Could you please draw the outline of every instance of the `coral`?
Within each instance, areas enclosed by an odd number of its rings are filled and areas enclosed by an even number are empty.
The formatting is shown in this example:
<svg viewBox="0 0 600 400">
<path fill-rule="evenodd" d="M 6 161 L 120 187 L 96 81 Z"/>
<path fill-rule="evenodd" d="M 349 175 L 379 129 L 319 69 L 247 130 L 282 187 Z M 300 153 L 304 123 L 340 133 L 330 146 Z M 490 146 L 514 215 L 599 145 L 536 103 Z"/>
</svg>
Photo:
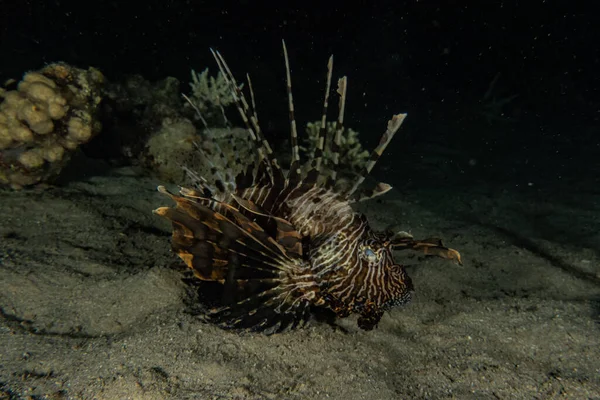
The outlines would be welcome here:
<svg viewBox="0 0 600 400">
<path fill-rule="evenodd" d="M 255 146 L 249 134 L 247 129 L 237 128 L 213 128 L 204 130 L 201 135 L 202 139 L 199 145 L 203 158 L 203 163 L 199 170 L 202 176 L 209 181 L 214 181 L 221 178 L 225 183 L 233 181 L 236 175 L 246 170 L 246 168 L 254 162 Z"/>
<path fill-rule="evenodd" d="M 198 165 L 198 152 L 195 148 L 194 141 L 198 139 L 196 129 L 192 123 L 186 119 L 177 119 L 165 118 L 162 122 L 162 126 L 150 136 L 147 142 L 145 151 L 142 155 L 142 160 L 143 164 L 151 169 L 163 180 L 170 182 L 181 184 L 185 181 L 185 172 L 182 166 L 190 164 L 194 165 Z"/>
<path fill-rule="evenodd" d="M 229 86 L 221 72 L 214 76 L 209 76 L 209 71 L 206 69 L 199 74 L 192 70 L 191 95 L 187 98 L 186 109 L 194 114 L 181 113 L 178 117 L 164 117 L 159 127 L 154 129 L 146 143 L 146 147 L 141 156 L 142 162 L 153 170 L 161 179 L 182 185 L 194 183 L 200 177 L 212 181 L 219 180 L 226 185 L 233 182 L 236 175 L 246 169 L 253 159 L 252 152 L 254 145 L 246 129 L 230 127 L 223 109 L 232 104 L 234 100 Z M 190 175 L 191 170 L 195 176 Z"/>
<path fill-rule="evenodd" d="M 224 128 L 226 122 L 221 108 L 230 105 L 233 100 L 221 73 L 212 78 L 205 69 L 201 74 L 192 71 L 191 93 L 189 99 L 193 106 L 184 101 L 180 93 L 179 81 L 171 77 L 155 82 L 150 82 L 138 75 L 131 76 L 122 82 L 112 83 L 107 87 L 104 117 L 108 119 L 111 127 L 110 132 L 106 132 L 103 141 L 113 143 L 119 150 L 117 155 L 139 163 L 164 181 L 181 185 L 193 183 L 186 171 L 193 171 L 209 180 L 220 179 L 225 182 L 230 181 L 243 169 L 245 161 L 251 159 L 252 153 L 248 151 L 253 145 L 246 129 Z M 199 117 L 199 112 L 212 129 L 207 129 Z"/>
<path fill-rule="evenodd" d="M 116 114 L 131 119 L 135 119 L 137 123 L 145 125 L 145 127 L 153 127 L 163 119 L 169 117 L 174 117 L 180 114 L 180 110 L 183 104 L 180 93 L 180 83 L 175 77 L 168 77 L 156 82 L 151 82 L 145 79 L 140 75 L 132 75 L 126 77 L 123 81 L 110 83 L 105 90 L 105 97 L 109 100 L 107 103 Z"/>
<path fill-rule="evenodd" d="M 359 140 L 359 133 L 351 129 L 344 128 L 341 137 L 341 141 L 339 153 L 339 168 L 348 173 L 358 173 L 366 164 L 369 158 L 369 152 L 364 149 Z M 306 130 L 307 136 L 303 141 L 303 145 L 301 149 L 309 159 L 313 158 L 316 147 L 318 134 L 321 126 L 321 121 L 306 124 Z M 333 139 L 335 135 L 336 126 L 336 122 L 331 122 L 327 123 L 327 130 L 323 156 L 323 167 L 324 172 L 332 168 L 332 154 L 331 147 Z"/>
<path fill-rule="evenodd" d="M 200 134 L 191 121 L 185 118 L 175 119 L 166 118 L 162 123 L 162 127 L 152 134 L 146 144 L 146 150 L 144 154 L 145 164 L 149 167 L 163 180 L 181 185 L 195 183 L 185 171 L 192 171 L 196 174 L 210 181 L 220 180 L 225 183 L 232 182 L 234 177 L 245 169 L 251 157 L 253 146 L 247 130 L 239 128 L 220 128 L 206 129 Z M 243 154 L 247 155 L 244 159 Z"/>
<path fill-rule="evenodd" d="M 1 90 L 0 95 L 3 99 L 0 105 L 0 184 L 9 185 L 15 189 L 47 181 L 58 175 L 67 163 L 72 153 L 81 145 L 87 142 L 100 130 L 101 126 L 95 117 L 101 98 L 101 88 L 104 82 L 104 76 L 96 69 L 82 70 L 63 63 L 49 64 L 39 71 L 26 73 L 15 90 Z"/>
<path fill-rule="evenodd" d="M 219 72 L 216 76 L 209 76 L 209 70 L 207 68 L 200 73 L 191 70 L 192 80 L 190 86 L 192 90 L 190 100 L 202 115 L 203 118 L 211 125 L 223 125 L 225 121 L 223 112 L 223 108 L 228 106 L 234 103 L 234 101 L 229 84 L 225 81 L 223 74 Z"/>
<path fill-rule="evenodd" d="M 164 124 L 184 118 L 183 109 L 183 100 L 180 93 L 180 83 L 176 78 L 170 77 L 152 83 L 139 75 L 132 75 L 119 82 L 110 82 L 105 91 L 105 100 L 103 104 L 103 122 L 110 127 L 103 134 L 103 142 L 110 145 L 109 149 L 101 149 L 103 154 L 111 153 L 114 158 L 119 158 L 134 162 L 138 161 L 147 166 L 146 159 L 146 148 L 148 140 L 156 133 L 164 128 Z"/>
</svg>

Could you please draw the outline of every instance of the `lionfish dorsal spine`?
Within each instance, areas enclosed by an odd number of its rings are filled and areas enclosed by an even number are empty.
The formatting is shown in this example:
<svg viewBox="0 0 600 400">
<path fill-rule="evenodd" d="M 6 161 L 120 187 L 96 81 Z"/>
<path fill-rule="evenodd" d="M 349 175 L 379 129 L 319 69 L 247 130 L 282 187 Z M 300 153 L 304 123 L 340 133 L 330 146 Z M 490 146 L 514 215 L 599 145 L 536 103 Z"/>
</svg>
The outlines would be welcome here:
<svg viewBox="0 0 600 400">
<path fill-rule="evenodd" d="M 297 129 L 292 89 L 291 71 L 286 43 L 282 40 L 286 72 L 286 76 L 292 157 L 288 176 L 284 177 L 283 172 L 259 124 L 251 81 L 247 74 L 252 106 L 251 108 L 222 55 L 217 51 L 211 50 L 219 68 L 231 90 L 238 111 L 250 135 L 257 147 L 259 162 L 258 183 L 266 176 L 271 186 L 295 186 L 302 180 Z M 340 150 L 344 128 L 344 120 L 347 91 L 347 76 L 338 80 L 337 92 L 339 96 L 339 106 L 334 135 L 331 147 L 332 157 L 332 166 L 330 175 L 325 186 L 331 189 L 336 183 L 339 164 Z M 328 62 L 327 82 L 323 105 L 323 112 L 314 155 L 308 175 L 303 181 L 304 184 L 316 184 L 321 173 L 322 161 L 326 137 L 326 116 L 328 107 L 333 67 L 333 55 Z M 345 199 L 350 200 L 371 171 L 391 140 L 402 124 L 406 114 L 397 114 L 389 121 L 388 125 L 377 146 L 372 152 L 369 160 L 363 168 L 351 188 L 344 193 Z M 358 201 L 366 200 L 383 194 L 390 190 L 391 186 L 380 182 L 374 189 L 360 194 Z"/>
<path fill-rule="evenodd" d="M 333 70 L 333 55 L 331 55 L 327 64 L 327 76 L 321 117 L 320 126 L 315 143 L 315 149 L 311 160 L 307 161 L 308 170 L 303 182 L 308 185 L 313 185 L 317 184 L 322 173 L 321 170 L 327 131 L 327 115 Z"/>
<path fill-rule="evenodd" d="M 362 183 L 373 168 L 383 153 L 395 134 L 401 126 L 407 114 L 396 114 L 388 121 L 387 128 L 375 149 L 373 150 L 367 163 L 362 169 L 358 178 L 350 189 L 346 192 L 345 196 L 347 199 L 351 197 Z M 378 192 L 374 192 L 375 195 L 382 194 L 390 190 L 392 187 L 386 184 L 388 186 L 382 186 Z M 381 190 L 386 190 L 381 193 Z"/>
<path fill-rule="evenodd" d="M 328 61 L 327 68 L 327 72 L 326 87 L 324 97 L 322 114 L 321 119 L 321 124 L 317 138 L 314 156 L 314 162 L 312 166 L 318 173 L 320 173 L 326 136 L 327 130 L 327 115 L 331 85 L 333 70 L 333 55 L 331 55 Z"/>
<path fill-rule="evenodd" d="M 263 169 L 271 185 L 275 185 L 275 182 L 283 182 L 283 173 L 274 154 L 259 125 L 256 111 L 251 112 L 250 107 L 240 87 L 237 83 L 228 65 L 220 53 L 211 49 L 211 51 L 226 82 L 230 87 L 234 102 L 248 132 L 255 143 L 259 157 L 259 170 Z M 255 95 L 251 94 L 252 98 Z"/>
<path fill-rule="evenodd" d="M 265 158 L 270 162 L 270 167 L 268 163 L 264 163 L 266 171 L 269 175 L 270 181 L 272 185 L 276 182 L 281 183 L 283 180 L 283 172 L 282 172 L 277 159 L 274 155 L 274 153 L 270 144 L 266 139 L 260 127 L 254 92 L 251 79 L 249 73 L 246 73 L 246 78 L 248 85 L 248 89 L 252 106 L 252 111 L 250 114 L 248 105 L 241 91 L 240 99 L 244 110 L 249 120 L 251 121 L 254 128 L 257 139 L 257 145 L 259 149 L 262 149 L 263 154 L 267 154 Z"/>
<path fill-rule="evenodd" d="M 337 178 L 337 172 L 339 164 L 339 154 L 341 146 L 341 140 L 344 129 L 344 121 L 347 87 L 347 77 L 345 76 L 338 80 L 338 85 L 337 92 L 340 96 L 339 103 L 339 109 L 336 124 L 334 138 L 331 149 L 332 153 L 332 161 L 333 165 L 328 187 L 332 187 L 335 185 Z"/>
<path fill-rule="evenodd" d="M 252 83 L 249 73 L 246 73 L 246 78 L 248 85 L 252 107 L 252 114 L 257 125 L 259 125 L 259 121 L 258 116 L 256 104 Z"/>
<path fill-rule="evenodd" d="M 288 103 L 291 148 L 292 152 L 290 167 L 287 179 L 289 183 L 296 184 L 301 178 L 300 160 L 298 138 L 292 89 L 291 72 L 286 44 L 284 40 L 282 40 L 283 51 L 284 55 L 286 74 L 286 80 Z"/>
</svg>

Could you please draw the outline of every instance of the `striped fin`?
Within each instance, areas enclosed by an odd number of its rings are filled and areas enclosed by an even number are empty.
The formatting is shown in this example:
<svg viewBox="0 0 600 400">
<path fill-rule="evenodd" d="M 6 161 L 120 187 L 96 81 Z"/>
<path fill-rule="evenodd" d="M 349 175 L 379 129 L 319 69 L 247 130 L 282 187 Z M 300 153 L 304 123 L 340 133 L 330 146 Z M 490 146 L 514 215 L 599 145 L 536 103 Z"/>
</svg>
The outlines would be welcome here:
<svg viewBox="0 0 600 400">
<path fill-rule="evenodd" d="M 360 202 L 370 200 L 377 197 L 382 195 L 388 192 L 392 189 L 391 185 L 381 182 L 379 182 L 373 189 L 367 190 L 363 190 L 359 192 L 359 197 L 354 200 L 349 201 L 352 202 Z"/>
<path fill-rule="evenodd" d="M 173 221 L 174 211 L 187 215 L 213 231 L 226 236 L 244 246 L 255 250 L 268 259 L 270 265 L 280 265 L 284 268 L 284 264 L 291 259 L 283 247 L 276 243 L 258 224 L 254 223 L 230 205 L 211 199 L 182 197 L 171 194 L 163 186 L 159 186 L 158 191 L 167 195 L 176 202 L 176 208 L 161 207 L 154 212 Z M 280 264 L 273 263 L 275 261 Z"/>
<path fill-rule="evenodd" d="M 337 171 L 339 163 L 339 155 L 341 144 L 341 137 L 344 130 L 344 118 L 347 88 L 347 77 L 345 76 L 338 80 L 338 85 L 337 92 L 340 96 L 338 117 L 337 119 L 334 139 L 332 143 L 332 163 L 333 161 L 332 172 L 328 184 L 329 188 L 335 185 L 337 178 Z"/>
<path fill-rule="evenodd" d="M 220 282 L 234 289 L 234 301 L 230 304 L 211 311 L 207 317 L 225 328 L 246 329 L 271 333 L 294 327 L 306 319 L 309 305 L 319 289 L 310 271 L 310 267 L 296 253 L 287 251 L 289 246 L 281 245 L 257 222 L 245 216 L 233 206 L 210 199 L 198 197 L 202 193 L 192 190 L 183 191 L 184 197 L 173 195 L 163 187 L 159 187 L 159 191 L 171 197 L 176 203 L 176 208 L 161 207 L 153 212 L 170 220 L 173 226 L 172 248 L 200 280 Z M 251 292 L 246 295 L 245 288 L 250 287 Z"/>
<path fill-rule="evenodd" d="M 272 229 L 276 242 L 283 247 L 290 256 L 303 257 L 302 236 L 290 222 L 282 218 L 277 217 L 268 213 L 253 202 L 242 198 L 236 195 L 232 195 L 235 201 L 242 207 L 254 216 L 253 220 L 256 222 L 268 232 Z"/>
<path fill-rule="evenodd" d="M 349 191 L 345 194 L 346 198 L 352 197 L 351 196 L 363 182 L 385 150 L 391 140 L 402 124 L 407 114 L 398 114 L 393 116 L 391 120 L 389 120 L 386 131 L 382 136 L 378 145 L 371 154 L 370 159 L 359 175 L 359 177 Z"/>
<path fill-rule="evenodd" d="M 287 87 L 288 105 L 290 129 L 290 135 L 292 155 L 289 172 L 286 180 L 293 185 L 301 179 L 300 161 L 297 128 L 295 118 L 295 113 L 292 90 L 291 73 L 287 48 L 283 39 L 282 42 L 286 72 L 286 81 Z"/>
<path fill-rule="evenodd" d="M 255 120 L 257 125 L 259 125 L 258 118 L 257 110 L 254 93 L 250 76 L 249 74 L 246 74 L 246 77 L 250 94 L 252 107 L 253 116 Z"/>
<path fill-rule="evenodd" d="M 462 265 L 461 256 L 459 252 L 453 249 L 445 247 L 440 239 L 435 238 L 431 238 L 420 240 L 415 240 L 409 236 L 402 236 L 393 239 L 390 244 L 396 250 L 402 250 L 409 249 L 422 252 L 427 255 L 432 255 L 447 259 L 456 261 L 458 264 Z"/>
<path fill-rule="evenodd" d="M 266 334 L 272 334 L 295 329 L 305 323 L 309 318 L 310 296 L 305 296 L 306 293 L 313 293 L 317 290 L 315 284 L 286 284 L 281 281 L 276 281 L 266 285 L 263 290 L 234 304 L 210 310 L 207 317 L 211 322 L 218 324 L 221 328 L 228 329 L 244 330 L 254 332 L 262 332 Z"/>
<path fill-rule="evenodd" d="M 201 280 L 223 282 L 231 275 L 238 277 L 251 276 L 257 279 L 271 279 L 276 276 L 280 262 L 274 262 L 265 249 L 254 245 L 253 240 L 243 240 L 249 236 L 241 234 L 230 224 L 222 224 L 217 219 L 223 216 L 211 210 L 216 217 L 207 224 L 202 223 L 184 210 L 161 207 L 154 212 L 170 220 L 173 226 L 172 243 L 172 249 L 194 273 Z M 206 207 L 197 206 L 204 211 L 210 210 Z"/>
<path fill-rule="evenodd" d="M 259 155 L 259 169 L 262 167 L 265 171 L 265 173 L 269 180 L 271 185 L 282 185 L 284 181 L 283 173 L 275 156 L 259 125 L 256 112 L 251 112 L 250 107 L 240 87 L 237 83 L 229 67 L 220 53 L 211 49 L 213 55 L 225 80 L 229 84 L 233 98 L 239 113 L 251 137 L 255 142 Z M 250 97 L 254 97 L 253 92 Z"/>
<path fill-rule="evenodd" d="M 310 168 L 304 181 L 308 184 L 312 184 L 317 183 L 321 174 L 321 168 L 325 142 L 326 141 L 327 125 L 327 114 L 333 69 L 333 55 L 331 55 L 329 59 L 327 67 L 328 69 L 327 73 L 326 86 L 324 97 L 323 108 L 321 119 L 321 124 L 317 138 L 314 156 L 311 162 Z"/>
</svg>

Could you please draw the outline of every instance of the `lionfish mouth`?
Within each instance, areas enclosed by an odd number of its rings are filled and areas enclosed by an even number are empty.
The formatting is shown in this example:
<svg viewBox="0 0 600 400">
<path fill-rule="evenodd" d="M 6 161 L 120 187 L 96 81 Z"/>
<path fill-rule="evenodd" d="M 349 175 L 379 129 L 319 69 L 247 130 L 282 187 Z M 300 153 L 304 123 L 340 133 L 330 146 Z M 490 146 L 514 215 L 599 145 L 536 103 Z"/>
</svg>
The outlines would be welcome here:
<svg viewBox="0 0 600 400">
<path fill-rule="evenodd" d="M 407 291 L 400 296 L 383 303 L 381 307 L 384 311 L 388 311 L 394 308 L 406 305 L 410 303 L 412 299 L 412 289 L 411 291 Z"/>
<path fill-rule="evenodd" d="M 338 79 L 339 110 L 331 150 L 332 170 L 325 172 L 323 164 L 327 114 L 332 78 L 333 56 L 329 59 L 321 125 L 314 154 L 305 166 L 301 166 L 292 92 L 291 76 L 287 48 L 283 42 L 286 72 L 291 138 L 291 162 L 287 174 L 281 167 L 259 125 L 250 80 L 247 86 L 253 101 L 249 102 L 221 54 L 211 50 L 233 98 L 244 125 L 255 148 L 255 159 L 236 176 L 234 182 L 225 182 L 217 178 L 213 183 L 196 173 L 194 187 L 181 189 L 179 195 L 170 193 L 161 185 L 158 190 L 175 201 L 176 207 L 161 207 L 153 211 L 173 223 L 172 249 L 193 272 L 198 279 L 220 283 L 223 287 L 223 303 L 206 314 L 206 318 L 224 328 L 243 329 L 273 333 L 301 326 L 308 320 L 312 306 L 330 308 L 341 318 L 359 312 L 358 326 L 363 329 L 372 329 L 377 325 L 385 310 L 410 302 L 412 286 L 407 275 L 398 284 L 386 280 L 395 264 L 390 254 L 382 257 L 379 248 L 411 249 L 461 262 L 459 253 L 443 246 L 439 239 L 416 240 L 405 235 L 378 243 L 365 217 L 353 210 L 350 203 L 371 199 L 390 191 L 391 185 L 380 183 L 369 189 L 359 189 L 405 119 L 406 114 L 394 115 L 365 166 L 353 183 L 340 190 L 336 185 L 340 149 L 343 138 L 347 78 Z M 375 238 L 366 246 L 366 237 Z M 199 108 L 188 99 L 200 116 Z M 358 311 L 355 304 L 365 304 Z M 363 302 L 366 295 L 371 300 Z"/>
</svg>

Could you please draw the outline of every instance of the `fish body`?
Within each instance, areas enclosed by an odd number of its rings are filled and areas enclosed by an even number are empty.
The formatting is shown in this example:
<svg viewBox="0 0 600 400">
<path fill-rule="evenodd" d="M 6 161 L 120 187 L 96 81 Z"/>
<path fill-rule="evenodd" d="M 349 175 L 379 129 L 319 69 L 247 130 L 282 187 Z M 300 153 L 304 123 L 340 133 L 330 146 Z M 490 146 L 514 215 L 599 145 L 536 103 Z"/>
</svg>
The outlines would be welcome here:
<svg viewBox="0 0 600 400">
<path fill-rule="evenodd" d="M 251 107 L 221 54 L 213 52 L 218 65 L 229 84 L 240 115 L 256 146 L 256 160 L 230 183 L 219 181 L 211 183 L 197 176 L 195 188 L 181 188 L 179 195 L 170 193 L 162 186 L 158 189 L 176 202 L 176 207 L 161 207 L 154 212 L 170 220 L 173 227 L 172 248 L 200 280 L 220 282 L 228 295 L 222 305 L 209 311 L 207 317 L 224 328 L 243 329 L 272 333 L 294 328 L 308 321 L 311 307 L 324 307 L 331 310 L 340 318 L 359 313 L 358 326 L 366 330 L 374 329 L 385 311 L 410 301 L 413 285 L 403 266 L 394 262 L 393 249 L 413 249 L 461 262 L 459 253 L 443 246 L 439 239 L 414 240 L 411 236 L 372 231 L 365 216 L 353 210 L 351 203 L 377 197 L 392 188 L 383 182 L 366 191 L 358 189 L 404 120 L 406 113 L 393 116 L 366 166 L 353 184 L 343 190 L 336 186 L 339 147 L 342 133 L 347 82 L 345 77 L 339 80 L 337 92 L 340 98 L 336 132 L 333 142 L 333 171 L 324 178 L 322 159 L 333 59 L 329 60 L 321 129 L 314 156 L 305 172 L 301 169 L 287 50 L 284 45 L 290 118 L 292 156 L 289 171 L 284 172 L 260 129 L 252 95 Z"/>
</svg>

